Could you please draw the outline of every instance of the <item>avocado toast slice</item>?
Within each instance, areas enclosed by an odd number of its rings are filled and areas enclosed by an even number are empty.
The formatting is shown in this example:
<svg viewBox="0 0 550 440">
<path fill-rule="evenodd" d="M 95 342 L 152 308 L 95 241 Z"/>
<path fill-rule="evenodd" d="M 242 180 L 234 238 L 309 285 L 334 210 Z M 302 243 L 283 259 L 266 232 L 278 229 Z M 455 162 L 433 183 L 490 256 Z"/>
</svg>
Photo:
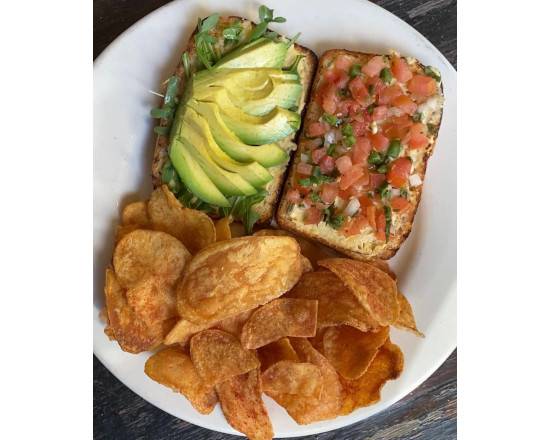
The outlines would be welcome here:
<svg viewBox="0 0 550 440">
<path fill-rule="evenodd" d="M 285 184 L 285 190 L 277 211 L 277 221 L 280 227 L 329 246 L 356 259 L 367 260 L 376 258 L 389 259 L 395 254 L 409 234 L 421 197 L 427 162 L 433 151 L 443 113 L 443 89 L 440 76 L 436 69 L 422 65 L 418 60 L 396 54 L 380 55 L 342 50 L 329 50 L 321 56 L 296 153 Z"/>
<path fill-rule="evenodd" d="M 279 58 L 268 62 L 281 63 L 281 67 L 289 68 L 297 56 L 302 56 L 295 73 L 273 74 L 273 82 L 280 84 L 295 93 L 293 82 L 299 81 L 301 92 L 296 98 L 297 107 L 290 109 L 275 107 L 271 113 L 263 114 L 263 110 L 268 110 L 276 94 L 264 89 L 260 80 L 250 92 L 258 101 L 242 102 L 251 122 L 273 120 L 274 132 L 258 129 L 252 124 L 235 124 L 235 115 L 240 116 L 236 111 L 231 112 L 220 100 L 227 99 L 226 93 L 215 94 L 204 88 L 205 84 L 213 86 L 213 92 L 221 79 L 203 67 L 197 49 L 195 37 L 199 31 L 198 26 L 190 37 L 186 51 L 189 71 L 198 73 L 194 76 L 201 85 L 201 100 L 188 103 L 193 112 L 202 112 L 201 116 L 212 119 L 213 125 L 207 137 L 215 139 L 223 155 L 238 161 L 252 161 L 249 167 L 234 170 L 243 172 L 239 176 L 246 176 L 245 171 L 257 170 L 252 186 L 261 180 L 264 184 L 265 196 L 257 194 L 258 203 L 251 208 L 258 214 L 260 223 L 269 221 L 273 215 L 283 183 L 286 168 L 296 146 L 297 133 L 296 127 L 303 112 L 317 63 L 317 56 L 309 49 L 281 37 L 283 41 L 291 43 L 288 51 L 267 55 Z M 215 27 L 208 33 L 216 39 L 212 46 L 219 55 L 230 54 L 217 64 L 215 70 L 220 71 L 232 69 L 238 74 L 239 63 L 256 64 L 255 69 L 270 71 L 262 65 L 262 54 L 270 43 L 261 38 L 246 45 L 238 58 L 233 56 L 235 45 L 224 39 L 224 31 L 228 28 L 240 28 L 240 39 L 247 39 L 256 26 L 252 21 L 236 16 L 220 17 Z M 157 135 L 152 166 L 153 187 L 161 186 L 163 170 L 169 161 L 170 137 L 167 133 Z M 182 58 L 174 71 L 174 77 L 178 78 L 177 98 L 183 101 L 186 87 L 186 67 Z M 206 193 L 200 192 L 203 197 L 218 201 L 218 206 L 227 207 L 226 203 L 218 195 L 209 198 Z M 231 95 L 239 103 L 243 100 L 241 95 Z M 161 119 L 161 127 L 170 125 L 169 121 Z M 197 188 L 197 183 L 186 185 L 188 189 Z M 248 195 L 243 185 L 239 185 L 244 195 Z M 288 101 L 280 101 L 284 107 L 289 107 Z M 185 127 L 177 127 L 180 132 L 185 133 Z M 290 117 L 291 113 L 297 115 L 297 121 Z M 238 137 L 228 127 L 238 131 Z M 266 169 L 269 174 L 268 179 L 264 178 Z M 238 76 L 234 84 L 240 84 Z M 178 142 L 184 147 L 186 142 Z"/>
</svg>

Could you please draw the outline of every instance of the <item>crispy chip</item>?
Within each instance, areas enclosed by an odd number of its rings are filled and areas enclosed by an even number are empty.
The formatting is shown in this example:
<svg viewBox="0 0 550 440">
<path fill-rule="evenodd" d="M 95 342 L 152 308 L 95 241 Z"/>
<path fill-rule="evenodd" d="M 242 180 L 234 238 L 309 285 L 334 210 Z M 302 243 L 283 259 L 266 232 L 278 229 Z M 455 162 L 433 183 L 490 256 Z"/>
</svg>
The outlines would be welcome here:
<svg viewBox="0 0 550 440">
<path fill-rule="evenodd" d="M 185 396 L 196 410 L 202 414 L 209 414 L 214 409 L 217 399 L 214 388 L 208 387 L 203 383 L 196 370 L 190 358 L 181 348 L 170 347 L 162 350 L 156 353 L 148 359 L 145 365 L 145 373 L 153 380 Z"/>
<path fill-rule="evenodd" d="M 160 344 L 164 336 L 165 326 L 161 323 L 150 326 L 145 323 L 133 310 L 128 304 L 125 297 L 123 288 L 119 283 L 113 270 L 107 267 L 106 274 L 105 289 L 106 305 L 109 322 L 108 326 L 109 330 L 107 335 L 116 339 L 122 350 L 132 353 L 137 353 L 151 349 Z"/>
<path fill-rule="evenodd" d="M 261 229 L 252 234 L 256 236 L 287 236 L 295 238 L 298 242 L 301 248 L 301 252 L 310 262 L 315 268 L 319 260 L 340 256 L 340 254 L 332 249 L 317 242 L 314 243 L 300 236 L 295 235 L 288 231 L 280 229 Z"/>
<path fill-rule="evenodd" d="M 276 363 L 263 372 L 261 377 L 263 390 L 272 394 L 291 394 L 319 399 L 322 390 L 323 378 L 319 367 L 310 363 L 297 363 L 292 361 L 284 360 Z"/>
<path fill-rule="evenodd" d="M 122 225 L 138 225 L 145 228 L 150 224 L 149 219 L 147 211 L 147 203 L 143 201 L 137 201 L 129 204 L 125 206 L 122 212 L 121 219 Z"/>
<path fill-rule="evenodd" d="M 309 337 L 314 336 L 316 332 L 317 310 L 317 301 L 304 299 L 290 298 L 279 298 L 257 309 L 246 323 L 242 329 L 241 338 L 241 342 L 244 347 L 249 349 L 253 349 L 261 347 L 286 336 L 301 337 Z"/>
<path fill-rule="evenodd" d="M 167 345 L 178 343 L 185 345 L 187 344 L 192 336 L 197 333 L 208 328 L 208 325 L 192 323 L 182 318 L 178 320 L 176 324 L 166 336 L 164 340 L 164 344 Z"/>
<path fill-rule="evenodd" d="M 277 362 L 285 360 L 296 362 L 300 361 L 296 352 L 290 343 L 289 339 L 285 337 L 262 347 L 258 349 L 257 354 L 260 360 L 261 366 L 261 370 L 264 371 Z"/>
<path fill-rule="evenodd" d="M 200 376 L 207 385 L 213 386 L 237 375 L 245 373 L 253 369 L 258 368 L 260 364 L 253 351 L 247 350 L 243 348 L 237 338 L 230 334 L 216 329 L 202 331 L 191 338 L 190 347 L 191 358 Z"/>
<path fill-rule="evenodd" d="M 323 342 L 323 354 L 329 361 L 339 374 L 347 379 L 356 379 L 363 375 L 381 347 L 389 337 L 389 327 L 384 327 L 376 332 L 362 332 L 352 327 L 346 326 L 340 326 L 336 327 L 328 327 L 324 333 Z"/>
<path fill-rule="evenodd" d="M 303 270 L 303 273 L 310 272 L 314 271 L 313 270 L 313 268 L 312 264 L 308 258 L 302 255 L 301 258 Z"/>
<path fill-rule="evenodd" d="M 420 337 L 424 337 L 424 334 L 417 329 L 416 323 L 412 308 L 410 304 L 402 292 L 398 291 L 397 297 L 400 308 L 398 319 L 392 325 L 398 328 L 409 331 L 415 334 Z"/>
<path fill-rule="evenodd" d="M 118 279 L 124 287 L 131 288 L 144 279 L 152 276 L 160 278 L 170 286 L 179 278 L 184 266 L 191 256 L 183 244 L 172 236 L 162 232 L 146 230 L 136 230 L 124 236 L 116 246 L 114 251 L 113 264 Z"/>
<path fill-rule="evenodd" d="M 140 225 L 134 224 L 130 224 L 126 225 L 118 225 L 116 229 L 115 236 L 115 243 L 117 243 L 125 236 L 131 232 L 132 232 L 138 229 L 144 229 L 144 227 Z"/>
<path fill-rule="evenodd" d="M 256 369 L 247 373 L 233 377 L 226 381 L 217 385 L 216 389 L 220 402 L 222 410 L 229 424 L 235 429 L 243 433 L 251 440 L 270 440 L 274 435 L 270 419 L 261 396 L 262 392 L 259 371 Z"/>
<path fill-rule="evenodd" d="M 140 281 L 126 292 L 126 295 L 128 304 L 141 319 L 149 325 L 171 318 L 176 316 L 175 301 L 175 294 L 173 289 L 165 284 L 159 279 L 154 277 L 150 277 Z"/>
<path fill-rule="evenodd" d="M 403 370 L 404 361 L 402 352 L 398 346 L 394 344 L 388 339 L 380 349 L 367 370 L 360 378 L 353 380 L 349 380 L 341 377 L 344 397 L 340 415 L 345 415 L 350 413 L 357 408 L 364 407 L 375 403 L 380 400 L 380 392 L 385 383 L 389 380 L 398 378 Z"/>
<path fill-rule="evenodd" d="M 171 191 L 165 185 L 160 188 L 155 189 L 152 194 L 148 204 L 148 214 L 154 229 L 166 232 L 180 240 L 193 255 L 201 249 L 216 241 L 216 230 L 213 222 L 208 215 L 203 212 L 183 207 Z"/>
<path fill-rule="evenodd" d="M 284 297 L 312 299 L 318 301 L 318 311 L 317 324 L 318 328 L 323 328 L 331 326 L 336 326 L 344 324 L 351 326 L 363 331 L 379 328 L 378 324 L 362 306 L 358 300 L 336 275 L 329 271 L 319 271 L 317 272 L 305 273 L 300 280 Z"/>
<path fill-rule="evenodd" d="M 319 265 L 327 268 L 334 273 L 343 281 L 373 318 L 382 326 L 388 325 L 396 321 L 399 313 L 399 305 L 397 299 L 397 289 L 395 281 L 386 273 L 370 264 L 363 262 L 349 259 L 339 258 L 333 258 L 319 261 Z"/>
<path fill-rule="evenodd" d="M 379 259 L 376 259 L 372 260 L 366 261 L 367 264 L 370 264 L 381 270 L 387 274 L 393 279 L 396 280 L 396 276 L 395 274 L 391 269 L 388 264 L 387 261 Z"/>
<path fill-rule="evenodd" d="M 299 424 L 306 424 L 322 420 L 330 419 L 336 417 L 339 413 L 342 402 L 342 389 L 337 372 L 335 371 L 326 358 L 313 348 L 307 339 L 299 338 L 292 338 L 291 342 L 302 362 L 306 362 L 311 363 L 319 367 L 322 375 L 323 382 L 321 394 L 318 399 L 290 394 L 276 394 L 269 392 L 265 392 L 287 410 L 290 416 Z"/>
<path fill-rule="evenodd" d="M 256 309 L 252 309 L 230 317 L 226 318 L 221 321 L 217 322 L 213 327 L 229 333 L 240 339 L 242 329 L 244 325 L 254 311 Z"/>
<path fill-rule="evenodd" d="M 177 308 L 180 315 L 192 322 L 202 323 L 218 321 L 264 304 L 280 296 L 291 288 L 298 280 L 302 272 L 298 242 L 288 237 L 243 237 L 213 244 L 197 254 L 186 268 L 184 276 L 177 289 Z"/>
<path fill-rule="evenodd" d="M 220 219 L 215 222 L 216 236 L 216 241 L 228 240 L 232 238 L 230 226 L 231 221 L 231 217 L 225 217 Z"/>
</svg>

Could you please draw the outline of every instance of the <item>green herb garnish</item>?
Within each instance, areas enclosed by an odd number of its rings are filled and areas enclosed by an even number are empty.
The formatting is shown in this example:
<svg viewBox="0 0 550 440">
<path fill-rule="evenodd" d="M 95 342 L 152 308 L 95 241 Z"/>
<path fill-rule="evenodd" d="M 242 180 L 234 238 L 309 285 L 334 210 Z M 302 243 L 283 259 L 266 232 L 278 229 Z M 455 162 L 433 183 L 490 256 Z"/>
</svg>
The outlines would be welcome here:
<svg viewBox="0 0 550 440">
<path fill-rule="evenodd" d="M 334 157 L 335 153 L 335 149 L 337 144 L 333 143 L 328 146 L 326 154 L 329 156 Z"/>
<path fill-rule="evenodd" d="M 238 21 L 235 22 L 223 30 L 224 44 L 231 43 L 233 43 L 239 40 L 243 29 L 241 23 Z"/>
<path fill-rule="evenodd" d="M 402 147 L 399 139 L 392 139 L 390 143 L 386 154 L 388 159 L 393 159 L 398 157 L 401 151 Z"/>
<path fill-rule="evenodd" d="M 356 142 L 356 140 L 355 136 L 351 135 L 350 136 L 346 136 L 344 139 L 344 141 L 348 147 L 349 147 L 353 146 Z"/>
<path fill-rule="evenodd" d="M 249 37 L 248 41 L 253 41 L 261 37 L 266 33 L 269 22 L 283 23 L 287 20 L 283 17 L 277 17 L 273 18 L 273 10 L 264 5 L 259 6 L 259 18 L 260 22 L 254 28 Z M 298 35 L 294 38 L 298 38 L 299 33 Z M 293 40 L 291 44 L 295 43 Z"/>
<path fill-rule="evenodd" d="M 324 212 L 324 221 L 330 226 L 335 229 L 338 229 L 343 225 L 344 221 L 344 216 L 341 214 L 335 214 L 335 213 L 333 205 L 331 205 L 331 206 L 325 209 Z"/>
<path fill-rule="evenodd" d="M 168 135 L 170 130 L 170 127 L 157 126 L 155 127 L 154 128 L 154 133 L 164 136 Z"/>
<path fill-rule="evenodd" d="M 309 194 L 311 200 L 315 203 L 322 203 L 322 200 L 319 194 L 315 192 L 313 192 Z"/>
<path fill-rule="evenodd" d="M 350 68 L 349 72 L 349 76 L 352 78 L 354 78 L 360 75 L 361 73 L 361 65 L 359 64 L 355 64 Z"/>
<path fill-rule="evenodd" d="M 382 164 L 377 168 L 377 172 L 380 173 L 384 174 L 387 173 L 388 169 L 388 168 L 387 164 Z"/>
<path fill-rule="evenodd" d="M 303 178 L 298 180 L 298 184 L 303 187 L 308 187 L 312 185 L 313 183 L 311 179 L 309 178 Z"/>
<path fill-rule="evenodd" d="M 164 107 L 162 108 L 153 108 L 150 112 L 151 117 L 159 119 L 171 119 L 173 115 L 173 109 L 169 107 Z"/>
<path fill-rule="evenodd" d="M 424 69 L 424 73 L 428 76 L 432 77 L 434 79 L 438 82 L 442 81 L 441 80 L 441 76 L 439 72 L 434 67 L 430 66 L 426 66 Z"/>
<path fill-rule="evenodd" d="M 379 188 L 380 196 L 383 199 L 389 199 L 391 196 L 391 187 L 388 182 L 384 182 Z"/>
<path fill-rule="evenodd" d="M 213 45 L 216 43 L 216 38 L 209 34 L 209 31 L 213 29 L 217 25 L 220 16 L 216 13 L 202 20 L 199 17 L 198 26 L 198 31 L 195 36 L 195 44 L 198 58 L 207 69 L 211 69 L 213 65 L 217 60 L 217 55 Z"/>
<path fill-rule="evenodd" d="M 392 218 L 391 208 L 388 206 L 384 206 L 384 211 L 386 223 L 385 228 L 386 241 L 388 241 L 390 234 L 390 230 L 391 226 Z"/>
<path fill-rule="evenodd" d="M 368 163 L 374 165 L 380 165 L 384 162 L 384 158 L 385 159 L 383 155 L 377 151 L 372 150 L 368 158 Z"/>
<path fill-rule="evenodd" d="M 382 69 L 382 70 L 380 73 L 380 77 L 385 84 L 390 84 L 393 78 L 393 77 L 389 68 L 386 67 Z"/>
<path fill-rule="evenodd" d="M 189 56 L 187 51 L 183 53 L 182 57 L 182 61 L 185 73 L 186 78 L 189 78 L 191 74 L 191 69 Z"/>
<path fill-rule="evenodd" d="M 324 113 L 322 117 L 323 120 L 332 126 L 336 127 L 343 121 L 337 117 L 333 115 L 327 114 L 329 113 Z"/>
<path fill-rule="evenodd" d="M 342 130 L 342 134 L 345 136 L 350 136 L 354 135 L 352 126 L 348 123 L 347 123 L 343 125 Z"/>
</svg>

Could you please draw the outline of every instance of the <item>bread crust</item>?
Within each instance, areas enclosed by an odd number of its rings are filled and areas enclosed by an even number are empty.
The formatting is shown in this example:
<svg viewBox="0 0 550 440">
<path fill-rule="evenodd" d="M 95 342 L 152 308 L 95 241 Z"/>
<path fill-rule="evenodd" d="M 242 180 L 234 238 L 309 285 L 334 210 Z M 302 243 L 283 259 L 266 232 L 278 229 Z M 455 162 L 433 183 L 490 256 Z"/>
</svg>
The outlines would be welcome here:
<svg viewBox="0 0 550 440">
<path fill-rule="evenodd" d="M 346 245 L 344 236 L 339 240 L 328 239 L 320 234 L 313 234 L 295 221 L 287 214 L 290 204 L 286 199 L 286 194 L 292 187 L 293 176 L 300 161 L 300 155 L 304 149 L 303 142 L 306 138 L 303 131 L 300 136 L 298 149 L 291 166 L 288 171 L 288 177 L 285 183 L 284 191 L 279 204 L 276 217 L 278 226 L 311 240 L 319 242 L 355 259 L 366 261 L 377 258 L 387 260 L 394 256 L 403 243 L 410 234 L 416 213 L 420 202 L 427 165 L 433 151 L 438 134 L 442 118 L 440 117 L 433 130 L 433 140 L 426 149 L 420 165 L 416 168 L 415 172 L 423 180 L 421 185 L 411 189 L 411 198 L 415 201 L 413 207 L 402 217 L 401 226 L 397 233 L 393 234 L 388 242 L 365 252 L 358 252 Z M 363 64 L 376 54 L 357 52 L 344 49 L 331 49 L 322 54 L 319 60 L 319 65 L 312 86 L 310 101 L 307 106 L 307 112 L 302 126 L 306 126 L 310 122 L 317 121 L 322 114 L 322 110 L 313 98 L 326 69 L 334 58 L 339 55 L 348 55 L 355 58 L 356 62 Z M 425 67 L 416 59 L 412 70 L 419 73 Z M 361 233 L 366 235 L 373 233 L 369 231 Z M 441 95 L 443 90 L 443 85 L 441 85 Z"/>
<path fill-rule="evenodd" d="M 253 208 L 260 214 L 259 223 L 269 222 L 274 214 L 286 175 L 286 170 L 295 152 L 289 151 L 290 158 L 288 163 L 272 168 L 281 168 L 269 185 L 269 190 L 265 199 Z M 294 48 L 299 54 L 304 56 L 304 62 L 307 67 L 301 80 L 304 86 L 303 105 L 300 111 L 300 115 L 303 119 L 306 105 L 308 101 L 313 77 L 317 67 L 317 55 L 310 49 L 295 43 Z M 153 187 L 156 188 L 162 184 L 161 176 L 163 167 L 168 157 L 168 137 L 163 135 L 157 135 L 155 144 L 151 170 Z M 250 32 L 256 25 L 249 20 L 236 16 L 225 16 L 220 18 L 216 29 L 220 30 L 227 24 L 240 20 L 244 32 Z M 197 58 L 194 37 L 198 30 L 197 26 L 190 36 L 186 50 L 189 55 L 192 72 L 196 71 L 199 63 Z M 174 73 L 179 79 L 178 97 L 181 97 L 185 88 L 185 71 L 181 57 Z M 300 130 L 294 136 L 293 141 L 297 142 Z M 166 126 L 167 122 L 162 120 L 161 125 Z"/>
</svg>

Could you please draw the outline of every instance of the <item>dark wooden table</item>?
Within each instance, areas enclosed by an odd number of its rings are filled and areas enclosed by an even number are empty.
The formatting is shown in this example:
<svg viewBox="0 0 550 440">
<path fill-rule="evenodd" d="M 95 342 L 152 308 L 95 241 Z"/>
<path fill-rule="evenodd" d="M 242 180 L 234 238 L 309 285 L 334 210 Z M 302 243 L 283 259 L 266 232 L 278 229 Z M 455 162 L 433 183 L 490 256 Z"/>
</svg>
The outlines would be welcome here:
<svg viewBox="0 0 550 440">
<path fill-rule="evenodd" d="M 437 371 L 420 387 L 385 411 L 364 421 L 336 431 L 304 438 L 324 440 L 340 439 L 351 440 L 375 439 L 380 440 L 439 440 L 456 439 L 456 401 L 457 393 L 456 370 L 457 355 L 455 351 Z M 156 408 L 132 392 L 120 382 L 94 357 L 93 361 L 94 375 L 94 439 L 149 439 L 153 440 L 184 439 L 200 440 L 239 439 L 232 436 L 203 429 L 180 420 Z M 457 53 L 456 44 L 456 0 L 382 0 L 375 2 L 409 23 L 430 40 L 456 68 Z M 150 12 L 168 2 L 164 0 L 94 0 L 94 58 L 125 29 Z M 276 5 L 275 1 L 266 4 Z"/>
</svg>

